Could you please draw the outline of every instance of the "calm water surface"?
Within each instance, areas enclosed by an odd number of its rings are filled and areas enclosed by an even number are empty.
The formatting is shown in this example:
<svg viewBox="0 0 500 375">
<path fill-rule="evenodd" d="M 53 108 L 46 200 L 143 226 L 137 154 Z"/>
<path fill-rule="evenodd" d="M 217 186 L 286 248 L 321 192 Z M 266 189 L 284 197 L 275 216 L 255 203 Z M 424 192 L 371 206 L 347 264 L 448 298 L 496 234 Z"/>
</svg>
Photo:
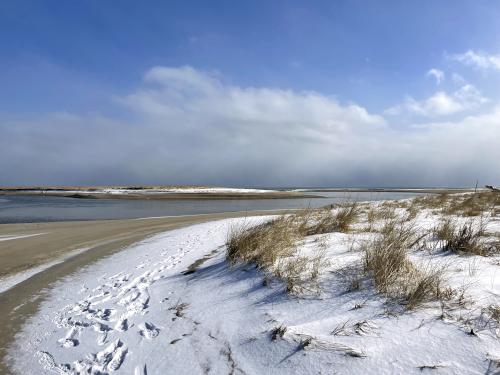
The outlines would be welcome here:
<svg viewBox="0 0 500 375">
<path fill-rule="evenodd" d="M 418 193 L 393 193 L 389 192 L 379 193 L 333 193 L 318 193 L 326 198 L 275 199 L 251 200 L 164 200 L 82 199 L 58 197 L 0 196 L 0 223 L 11 223 L 80 220 L 115 219 L 123 219 L 162 216 L 173 216 L 214 213 L 244 211 L 302 208 L 307 207 L 319 207 L 348 200 L 365 201 L 408 198 L 413 196 L 422 195 Z"/>
</svg>

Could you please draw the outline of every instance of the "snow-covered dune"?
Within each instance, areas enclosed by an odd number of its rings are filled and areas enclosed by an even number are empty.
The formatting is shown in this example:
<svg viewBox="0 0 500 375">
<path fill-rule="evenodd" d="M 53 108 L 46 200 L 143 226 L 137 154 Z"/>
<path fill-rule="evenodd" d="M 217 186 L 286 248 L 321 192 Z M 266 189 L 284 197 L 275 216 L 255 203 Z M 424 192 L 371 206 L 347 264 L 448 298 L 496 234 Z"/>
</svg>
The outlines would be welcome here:
<svg viewBox="0 0 500 375">
<path fill-rule="evenodd" d="M 478 300 L 461 319 L 443 316 L 438 303 L 395 314 L 387 304 L 387 300 L 369 288 L 346 293 L 345 271 L 349 265 L 359 261 L 360 253 L 351 250 L 356 236 L 340 233 L 329 233 L 327 253 L 331 266 L 322 279 L 324 290 L 320 296 L 297 298 L 286 294 L 278 281 L 264 287 L 262 277 L 253 265 L 230 267 L 225 259 L 225 244 L 228 227 L 245 220 L 255 224 L 267 218 L 224 220 L 202 224 L 157 235 L 84 269 L 60 282 L 51 292 L 39 311 L 23 328 L 10 350 L 11 363 L 17 373 L 101 374 L 114 372 L 126 374 L 405 374 L 473 374 L 496 373 L 500 352 L 498 327 L 486 324 L 471 335 L 469 324 L 480 315 L 484 307 L 499 302 L 500 280 L 496 258 L 474 257 L 473 272 L 469 257 L 414 254 L 420 261 L 453 264 L 447 279 L 456 287 L 471 285 L 469 292 Z M 305 252 L 317 243 L 315 235 L 302 244 Z M 434 221 L 421 218 L 421 226 L 432 226 Z M 279 335 L 273 334 L 277 327 L 287 327 Z"/>
</svg>

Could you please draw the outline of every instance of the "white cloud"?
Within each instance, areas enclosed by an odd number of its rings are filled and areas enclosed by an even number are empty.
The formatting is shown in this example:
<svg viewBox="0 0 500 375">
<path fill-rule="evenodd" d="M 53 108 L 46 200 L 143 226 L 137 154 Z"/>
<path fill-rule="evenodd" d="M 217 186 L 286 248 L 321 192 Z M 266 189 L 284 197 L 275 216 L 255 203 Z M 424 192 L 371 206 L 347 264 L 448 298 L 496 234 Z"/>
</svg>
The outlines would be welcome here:
<svg viewBox="0 0 500 375">
<path fill-rule="evenodd" d="M 458 85 L 462 85 L 466 83 L 466 81 L 461 75 L 457 73 L 453 73 L 452 75 L 452 79 L 453 83 L 457 84 Z"/>
<path fill-rule="evenodd" d="M 440 85 L 439 84 L 444 81 L 445 77 L 445 73 L 442 71 L 438 69 L 432 68 L 434 69 L 431 69 L 427 72 L 427 76 L 435 78 L 436 84 Z"/>
<path fill-rule="evenodd" d="M 476 67 L 476 68 L 485 70 L 488 69 L 493 69 L 500 70 L 500 55 L 494 55 L 481 52 L 477 52 L 473 50 L 468 50 L 467 52 L 460 54 L 451 55 L 451 59 L 458 61 L 466 65 Z"/>
<path fill-rule="evenodd" d="M 188 67 L 178 68 L 155 67 L 146 74 L 146 82 L 154 84 L 154 88 L 148 87 L 140 90 L 122 100 L 129 108 L 162 123 L 182 123 L 184 127 L 202 129 L 207 132 L 210 127 L 215 131 L 223 124 L 234 130 L 238 136 L 254 132 L 262 134 L 275 131 L 279 128 L 285 128 L 289 136 L 298 137 L 317 137 L 323 139 L 356 130 L 374 131 L 386 123 L 381 116 L 370 114 L 363 108 L 354 104 L 342 105 L 334 99 L 312 92 L 296 92 L 288 90 L 265 88 L 243 88 L 224 84 L 212 75 Z"/>
<path fill-rule="evenodd" d="M 500 107 L 484 114 L 446 122 L 430 122 L 419 127 L 390 126 L 382 116 L 372 114 L 357 104 L 343 105 L 336 100 L 318 93 L 266 88 L 240 87 L 226 84 L 215 76 L 189 67 L 179 68 L 156 67 L 147 73 L 144 84 L 120 100 L 130 111 L 125 118 L 106 118 L 93 115 L 57 114 L 33 117 L 22 121 L 0 119 L 0 153 L 1 184 L 41 183 L 58 184 L 123 183 L 249 185 L 383 186 L 473 184 L 477 177 L 482 183 L 500 184 L 497 164 L 500 159 Z M 477 94 L 472 87 L 466 85 L 453 94 L 436 95 L 426 103 L 416 102 L 417 111 L 426 106 L 438 112 L 455 112 L 457 103 L 476 101 Z"/>
<path fill-rule="evenodd" d="M 428 98 L 421 101 L 416 100 L 410 96 L 405 99 L 403 103 L 390 108 L 384 112 L 390 115 L 398 115 L 408 113 L 426 117 L 435 117 L 451 115 L 458 113 L 475 109 L 489 100 L 483 97 L 480 91 L 470 84 L 466 84 L 456 91 L 450 94 L 440 90 Z"/>
</svg>

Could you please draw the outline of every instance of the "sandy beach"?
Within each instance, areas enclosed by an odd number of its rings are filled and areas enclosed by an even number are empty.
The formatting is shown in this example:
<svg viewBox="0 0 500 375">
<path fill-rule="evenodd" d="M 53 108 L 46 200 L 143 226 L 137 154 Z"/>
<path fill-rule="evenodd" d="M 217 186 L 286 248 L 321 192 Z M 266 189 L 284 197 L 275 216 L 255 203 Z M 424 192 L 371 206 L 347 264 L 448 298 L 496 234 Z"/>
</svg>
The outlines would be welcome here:
<svg viewBox="0 0 500 375">
<path fill-rule="evenodd" d="M 158 233 L 199 223 L 227 218 L 262 215 L 283 212 L 255 211 L 173 217 L 120 220 L 82 221 L 39 223 L 7 224 L 0 225 L 0 279 L 4 279 L 41 265 L 57 260 L 80 249 L 86 250 L 32 276 L 0 294 L 0 373 L 8 373 L 8 368 L 4 360 L 6 349 L 23 323 L 35 312 L 54 282 L 102 258 L 117 252 L 132 244 Z"/>
</svg>

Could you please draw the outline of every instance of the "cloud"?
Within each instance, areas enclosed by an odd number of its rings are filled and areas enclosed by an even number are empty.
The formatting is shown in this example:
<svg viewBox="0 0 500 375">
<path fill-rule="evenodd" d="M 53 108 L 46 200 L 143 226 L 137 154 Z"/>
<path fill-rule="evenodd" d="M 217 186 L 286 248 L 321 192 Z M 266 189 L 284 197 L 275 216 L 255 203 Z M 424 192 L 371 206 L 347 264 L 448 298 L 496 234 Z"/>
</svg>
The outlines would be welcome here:
<svg viewBox="0 0 500 375">
<path fill-rule="evenodd" d="M 431 122 L 406 128 L 390 125 L 382 116 L 371 113 L 357 104 L 343 104 L 333 98 L 313 92 L 301 92 L 272 88 L 242 87 L 225 83 L 222 77 L 189 67 L 156 67 L 146 73 L 144 83 L 130 93 L 119 98 L 120 117 L 108 117 L 91 114 L 54 113 L 22 119 L 0 118 L 0 170 L 0 184 L 207 184 L 243 186 L 403 186 L 456 185 L 473 184 L 477 178 L 486 183 L 498 184 L 497 163 L 500 157 L 497 141 L 500 137 L 500 106 L 487 113 L 447 122 Z M 455 102 L 470 101 L 469 95 L 475 96 L 474 90 L 465 86 L 451 96 Z"/>
<path fill-rule="evenodd" d="M 436 81 L 436 84 L 440 85 L 439 84 L 444 81 L 445 77 L 445 73 L 443 71 L 433 68 L 428 71 L 426 75 L 429 77 L 434 77 Z"/>
<path fill-rule="evenodd" d="M 452 79 L 453 83 L 457 84 L 458 85 L 462 85 L 466 83 L 466 81 L 461 75 L 457 73 L 453 73 L 452 75 Z"/>
<path fill-rule="evenodd" d="M 471 66 L 482 70 L 491 69 L 500 70 L 500 55 L 494 55 L 481 52 L 476 52 L 473 50 L 468 50 L 467 52 L 460 54 L 451 55 L 451 59 L 462 63 L 468 66 Z"/>
<path fill-rule="evenodd" d="M 390 108 L 384 112 L 393 116 L 407 113 L 427 117 L 433 117 L 446 116 L 476 109 L 480 106 L 489 101 L 475 87 L 469 84 L 465 84 L 458 90 L 450 94 L 440 90 L 428 98 L 421 101 L 418 101 L 409 96 L 405 99 L 403 103 Z"/>
</svg>

